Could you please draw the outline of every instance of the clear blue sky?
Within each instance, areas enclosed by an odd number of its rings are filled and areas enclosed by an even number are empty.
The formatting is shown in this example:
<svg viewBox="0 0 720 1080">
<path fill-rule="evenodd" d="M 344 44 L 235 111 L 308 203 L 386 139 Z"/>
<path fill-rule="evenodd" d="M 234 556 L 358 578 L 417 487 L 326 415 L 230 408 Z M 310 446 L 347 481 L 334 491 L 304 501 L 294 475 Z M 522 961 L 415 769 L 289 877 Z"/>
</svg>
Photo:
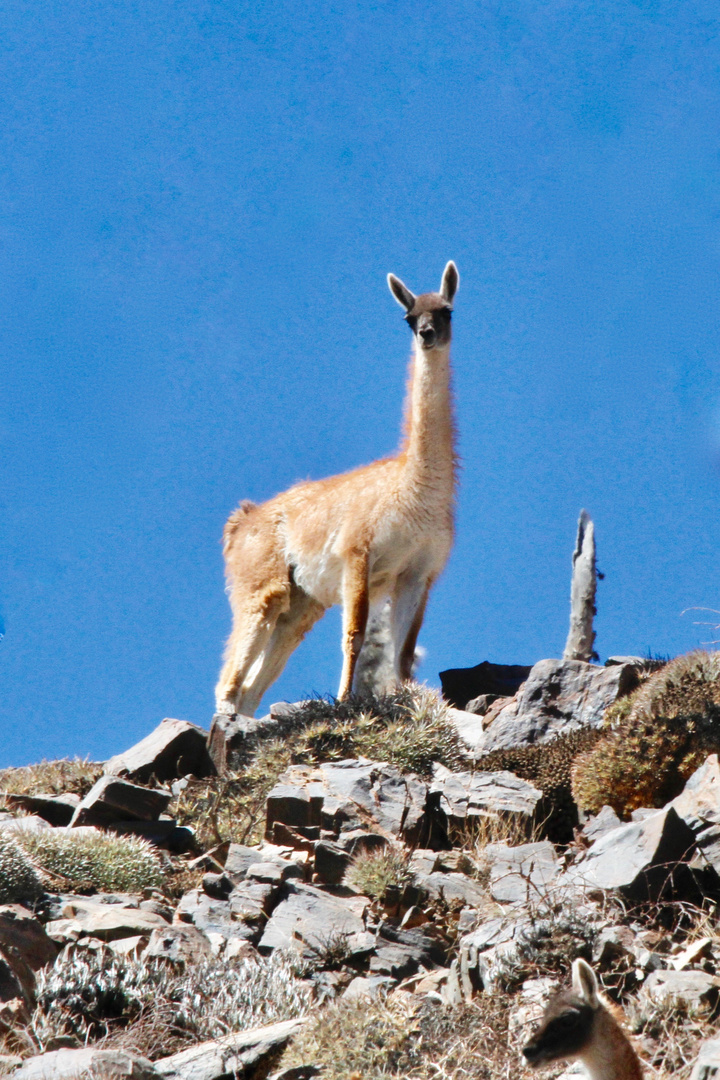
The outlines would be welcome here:
<svg viewBox="0 0 720 1080">
<path fill-rule="evenodd" d="M 208 725 L 223 643 L 230 626 L 219 542 L 225 518 L 241 498 L 265 499 L 298 479 L 328 475 L 386 454 L 397 445 L 410 336 L 384 279 L 393 270 L 416 292 L 435 288 L 449 257 L 462 274 L 455 316 L 454 367 L 462 471 L 456 547 L 430 602 L 421 640 L 428 653 L 421 675 L 436 684 L 438 670 L 482 661 L 528 663 L 561 653 L 568 627 L 570 557 L 580 508 L 595 518 L 601 571 L 597 644 L 602 658 L 617 652 L 677 654 L 717 635 L 680 613 L 692 604 L 720 608 L 717 574 L 720 497 L 720 14 L 716 3 L 657 0 L 331 3 L 162 2 L 17 1 L 0 14 L 0 619 L 0 766 L 74 754 L 101 758 L 132 744 L 168 715 Z M 340 670 L 338 617 L 331 612 L 298 650 L 269 700 L 336 690 Z"/>
</svg>

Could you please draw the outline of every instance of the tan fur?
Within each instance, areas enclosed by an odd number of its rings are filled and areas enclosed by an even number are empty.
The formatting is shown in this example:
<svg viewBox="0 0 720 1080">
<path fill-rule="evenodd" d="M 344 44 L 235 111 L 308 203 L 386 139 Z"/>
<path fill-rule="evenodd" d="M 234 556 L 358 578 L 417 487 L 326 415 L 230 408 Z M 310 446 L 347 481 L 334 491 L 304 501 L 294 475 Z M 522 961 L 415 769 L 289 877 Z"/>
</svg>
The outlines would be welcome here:
<svg viewBox="0 0 720 1080">
<path fill-rule="evenodd" d="M 218 711 L 253 714 L 266 690 L 282 671 L 289 656 L 328 607 L 341 602 L 343 611 L 342 649 L 343 663 L 339 697 L 351 692 L 356 662 L 363 642 L 370 607 L 390 596 L 396 673 L 400 681 L 409 679 L 428 592 L 447 560 L 452 543 L 455 460 L 449 360 L 449 311 L 458 280 L 454 263 L 447 264 L 440 292 L 417 298 L 390 274 L 390 290 L 405 308 L 416 335 L 406 411 L 406 438 L 397 455 L 328 479 L 301 483 L 261 505 L 245 502 L 230 516 L 224 531 L 224 553 L 233 624 L 216 693 Z M 436 323 L 441 331 L 429 345 Z"/>
<path fill-rule="evenodd" d="M 597 979 L 592 969 L 583 959 L 576 959 L 573 963 L 572 991 L 563 991 L 549 1002 L 539 1026 L 523 1051 L 530 1064 L 540 1065 L 559 1060 L 581 1060 L 592 1080 L 643 1080 L 643 1071 L 640 1061 L 622 1025 L 622 1013 L 599 992 Z"/>
</svg>

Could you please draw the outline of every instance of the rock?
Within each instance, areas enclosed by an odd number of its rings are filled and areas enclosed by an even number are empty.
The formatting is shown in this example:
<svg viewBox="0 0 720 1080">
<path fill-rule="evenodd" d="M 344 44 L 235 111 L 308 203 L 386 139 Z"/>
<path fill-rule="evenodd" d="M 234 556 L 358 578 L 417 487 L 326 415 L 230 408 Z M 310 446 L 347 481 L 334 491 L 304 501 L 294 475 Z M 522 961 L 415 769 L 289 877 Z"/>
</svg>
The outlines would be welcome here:
<svg viewBox="0 0 720 1080">
<path fill-rule="evenodd" d="M 388 976 L 396 980 L 407 978 L 422 969 L 426 970 L 445 963 L 447 950 L 445 943 L 423 928 L 407 929 L 396 928 L 387 923 L 383 923 L 380 928 L 374 952 L 370 959 L 369 970 L 371 974 Z"/>
<path fill-rule="evenodd" d="M 166 808 L 173 794 L 167 789 L 150 789 L 133 784 L 123 779 L 110 775 L 103 775 L 80 803 L 71 820 L 70 827 L 83 826 L 96 826 L 104 828 L 117 822 L 123 822 L 131 820 L 150 821 L 157 819 Z"/>
<path fill-rule="evenodd" d="M 115 939 L 152 933 L 156 929 L 164 930 L 168 925 L 167 921 L 156 913 L 142 910 L 136 907 L 127 907 L 121 904 L 105 903 L 76 898 L 64 905 L 62 923 L 70 922 L 79 929 L 80 936 L 92 936 L 104 941 L 110 941 Z M 48 933 L 53 936 L 54 923 L 47 923 Z"/>
<path fill-rule="evenodd" d="M 480 716 L 484 716 L 488 710 L 501 696 L 497 694 L 481 694 L 467 702 L 464 711 L 470 713 Z"/>
<path fill-rule="evenodd" d="M 270 738 L 279 738 L 282 734 L 282 726 L 279 721 L 269 716 L 257 719 L 239 714 L 224 714 L 220 713 L 213 716 L 207 743 L 207 750 L 214 767 L 219 775 L 223 775 L 229 770 L 241 769 L 247 762 L 252 753 L 263 740 Z"/>
<path fill-rule="evenodd" d="M 465 710 L 470 700 L 486 694 L 512 697 L 527 678 L 531 670 L 530 666 L 493 664 L 486 661 L 471 668 L 449 669 L 439 673 L 443 696 L 450 704 L 459 709 Z"/>
<path fill-rule="evenodd" d="M 485 740 L 483 717 L 471 712 L 449 707 L 447 711 L 447 718 L 454 728 L 466 751 L 473 757 L 477 757 L 483 753 Z"/>
<path fill-rule="evenodd" d="M 211 955 L 211 948 L 210 943 L 206 935 L 194 926 L 177 923 L 152 932 L 145 954 L 148 957 L 161 957 L 175 962 L 194 963 Z"/>
<path fill-rule="evenodd" d="M 29 795 L 11 794 L 4 795 L 5 804 L 12 809 L 20 809 L 30 814 L 37 815 L 55 827 L 68 825 L 80 801 L 80 796 L 72 793 L 58 795 L 40 794 Z"/>
<path fill-rule="evenodd" d="M 307 1021 L 303 1018 L 281 1022 L 197 1045 L 154 1063 L 155 1071 L 167 1080 L 225 1080 L 230 1077 L 241 1077 L 252 1072 L 262 1062 L 282 1049 Z"/>
<path fill-rule="evenodd" d="M 643 994 L 658 1004 L 670 1000 L 692 1012 L 703 1011 L 709 1012 L 715 1007 L 720 996 L 720 979 L 701 971 L 654 970 L 647 978 L 643 987 Z"/>
<path fill-rule="evenodd" d="M 600 965 L 604 969 L 622 957 L 633 955 L 633 947 L 635 943 L 635 934 L 629 927 L 621 925 L 605 926 L 596 937 L 593 947 L 593 962 Z"/>
<path fill-rule="evenodd" d="M 302 946 L 307 953 L 322 954 L 335 939 L 344 938 L 348 955 L 367 952 L 372 948 L 373 940 L 365 931 L 365 915 L 369 905 L 368 899 L 355 894 L 337 895 L 300 882 L 289 882 L 287 895 L 272 912 L 258 945 L 260 951 L 268 952 L 278 948 L 285 949 Z"/>
<path fill-rule="evenodd" d="M 33 971 L 18 952 L 10 947 L 0 949 L 0 1002 L 10 1002 L 16 999 L 20 999 L 27 1005 L 32 1005 L 35 991 L 35 977 Z"/>
<path fill-rule="evenodd" d="M 34 832 L 48 829 L 52 827 L 44 818 L 36 814 L 17 817 L 13 817 L 2 815 L 0 817 L 0 828 L 5 833 L 16 834 L 20 834 L 24 832 Z"/>
<path fill-rule="evenodd" d="M 586 840 L 591 844 L 607 833 L 619 827 L 622 823 L 620 819 L 612 807 L 605 805 L 596 816 L 592 818 L 583 826 L 582 833 Z"/>
<path fill-rule="evenodd" d="M 689 868 L 683 865 L 693 854 L 695 847 L 693 832 L 670 805 L 639 822 L 631 822 L 604 834 L 585 853 L 559 880 L 558 885 L 586 891 L 596 889 L 607 890 L 618 889 L 629 898 L 641 900 L 693 893 L 693 882 Z"/>
<path fill-rule="evenodd" d="M 18 951 L 27 965 L 34 971 L 54 961 L 58 951 L 57 947 L 48 935 L 37 917 L 21 905 L 15 904 L 0 905 L 0 948 L 11 948 Z"/>
<path fill-rule="evenodd" d="M 423 843 L 422 837 L 430 831 L 427 785 L 411 774 L 403 775 L 392 766 L 359 758 L 327 763 L 314 767 L 297 765 L 289 767 L 269 794 L 266 805 L 267 824 L 266 835 L 271 838 L 275 821 L 294 827 L 315 825 L 330 831 L 336 836 L 346 829 L 367 828 L 369 819 L 377 824 L 377 831 L 412 844 Z"/>
<path fill-rule="evenodd" d="M 105 1050 L 89 1047 L 80 1049 L 60 1049 L 27 1059 L 18 1071 L 13 1074 L 13 1080 L 157 1080 L 159 1074 L 148 1059 L 119 1050 Z"/>
<path fill-rule="evenodd" d="M 434 872 L 429 874 L 416 874 L 413 878 L 413 887 L 420 890 L 424 895 L 432 900 L 440 902 L 455 910 L 465 907 L 479 908 L 487 903 L 487 890 L 482 887 L 478 881 L 474 880 L 463 873 L 452 872 L 448 873 Z"/>
<path fill-rule="evenodd" d="M 690 1080 L 720 1080 L 720 1038 L 705 1040 L 701 1045 L 699 1053 L 690 1076 Z"/>
<path fill-rule="evenodd" d="M 237 939 L 257 943 L 264 926 L 273 890 L 270 886 L 260 885 L 248 886 L 244 884 L 231 892 L 230 898 L 225 901 L 211 898 L 198 889 L 190 890 L 183 896 L 176 909 L 174 920 L 181 923 L 192 923 L 212 941 L 212 935 L 217 935 L 223 942 Z"/>
<path fill-rule="evenodd" d="M 714 940 L 712 937 L 704 937 L 693 942 L 672 959 L 671 965 L 674 970 L 679 971 L 685 970 L 697 962 L 702 958 L 712 954 L 712 948 Z"/>
<path fill-rule="evenodd" d="M 599 727 L 606 709 L 620 697 L 630 692 L 637 683 L 637 672 L 634 666 L 622 665 L 605 668 L 580 661 L 547 659 L 535 664 L 513 700 L 498 712 L 491 724 L 485 728 L 484 752 L 549 741 L 553 737 L 586 727 Z"/>
<path fill-rule="evenodd" d="M 387 976 L 377 975 L 373 976 L 359 976 L 353 979 L 343 993 L 343 999 L 348 1001 L 363 999 L 374 1000 L 387 993 L 394 985 L 394 979 Z"/>
<path fill-rule="evenodd" d="M 106 774 L 122 776 L 140 783 L 145 783 L 152 779 L 159 782 L 176 779 L 191 774 L 197 777 L 205 777 L 215 774 L 215 769 L 207 750 L 207 732 L 188 722 L 167 717 L 146 737 L 129 749 L 111 758 L 105 763 L 104 770 Z"/>
<path fill-rule="evenodd" d="M 492 816 L 515 819 L 531 824 L 543 793 L 528 781 L 521 779 L 508 771 L 486 772 L 463 772 L 453 773 L 441 768 L 436 768 L 436 773 L 430 789 L 431 793 L 439 795 L 439 807 L 445 813 L 449 825 L 463 829 L 473 819 Z"/>
<path fill-rule="evenodd" d="M 458 959 L 459 979 L 464 999 L 470 1000 L 475 993 L 481 990 L 492 991 L 498 976 L 501 962 L 515 953 L 517 941 L 529 924 L 529 919 L 512 920 L 501 918 L 495 918 L 484 922 L 469 934 L 463 936 L 458 943 L 459 961 Z"/>
<path fill-rule="evenodd" d="M 546 894 L 548 885 L 558 876 L 559 865 L 553 844 L 548 841 L 542 841 L 512 847 L 504 843 L 488 844 L 485 849 L 485 855 L 488 862 L 490 875 L 489 890 L 494 900 L 504 903 L 526 903 L 540 899 Z"/>
<path fill-rule="evenodd" d="M 315 873 L 319 880 L 327 884 L 340 884 L 351 861 L 352 856 L 339 845 L 331 841 L 318 841 L 315 845 L 314 853 L 315 859 Z"/>
</svg>

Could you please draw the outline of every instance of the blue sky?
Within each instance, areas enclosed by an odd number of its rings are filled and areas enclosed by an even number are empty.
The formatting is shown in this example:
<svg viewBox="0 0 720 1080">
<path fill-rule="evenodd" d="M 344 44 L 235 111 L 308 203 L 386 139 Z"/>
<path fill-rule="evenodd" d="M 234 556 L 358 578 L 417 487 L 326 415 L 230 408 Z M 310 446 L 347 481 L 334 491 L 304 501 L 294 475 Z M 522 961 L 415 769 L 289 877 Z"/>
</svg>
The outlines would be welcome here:
<svg viewBox="0 0 720 1080">
<path fill-rule="evenodd" d="M 717 570 L 720 475 L 719 279 L 720 249 L 720 19 L 716 4 L 688 2 L 468 2 L 284 3 L 52 1 L 10 4 L 0 16 L 0 575 L 0 766 L 74 754 L 103 758 L 138 740 L 166 715 L 208 725 L 229 615 L 219 542 L 225 518 L 241 498 L 265 499 L 298 479 L 332 474 L 390 452 L 397 445 L 410 336 L 384 279 L 393 270 L 416 292 L 434 288 L 449 257 L 460 269 L 453 355 L 462 472 L 456 549 L 432 596 L 421 638 L 428 657 L 420 674 L 435 685 L 439 669 L 482 661 L 528 663 L 561 653 L 568 627 L 570 559 L 579 509 L 586 507 L 595 520 L 601 571 L 597 645 L 600 653 L 680 653 L 716 636 L 688 606 L 720 607 Z M 341 665 L 338 612 L 331 612 L 297 651 L 268 701 L 336 690 Z"/>
</svg>

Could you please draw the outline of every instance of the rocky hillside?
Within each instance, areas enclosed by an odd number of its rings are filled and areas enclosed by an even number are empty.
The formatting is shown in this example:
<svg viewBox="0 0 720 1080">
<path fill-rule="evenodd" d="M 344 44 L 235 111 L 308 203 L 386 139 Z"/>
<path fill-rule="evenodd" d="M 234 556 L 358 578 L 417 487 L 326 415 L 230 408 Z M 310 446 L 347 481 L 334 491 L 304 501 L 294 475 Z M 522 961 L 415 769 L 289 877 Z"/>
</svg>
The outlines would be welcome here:
<svg viewBox="0 0 720 1080">
<path fill-rule="evenodd" d="M 442 674 L 445 700 L 419 686 L 379 698 L 277 705 L 262 719 L 216 716 L 209 733 L 179 720 L 165 720 L 137 746 L 103 764 L 74 760 L 0 772 L 0 1073 L 21 1080 L 118 1077 L 216 1080 L 228 1077 L 344 1080 L 531 1076 L 520 1053 L 553 989 L 565 983 L 574 957 L 591 962 L 610 998 L 620 1004 L 649 1076 L 703 1079 L 720 1076 L 720 1040 L 712 1039 L 720 1004 L 720 654 L 699 653 L 664 664 L 620 657 L 603 668 L 578 661 L 544 660 L 530 669 L 492 665 Z M 562 1063 L 545 1071 L 551 1077 L 576 1075 Z"/>
</svg>

